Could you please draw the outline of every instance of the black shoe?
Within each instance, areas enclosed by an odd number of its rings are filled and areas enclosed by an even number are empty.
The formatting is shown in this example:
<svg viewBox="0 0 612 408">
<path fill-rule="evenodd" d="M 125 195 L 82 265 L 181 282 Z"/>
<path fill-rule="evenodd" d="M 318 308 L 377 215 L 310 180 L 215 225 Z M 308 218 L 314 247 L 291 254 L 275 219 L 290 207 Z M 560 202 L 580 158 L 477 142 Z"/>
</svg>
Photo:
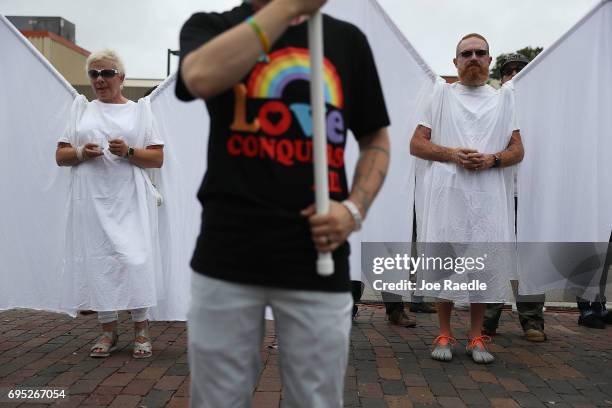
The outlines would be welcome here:
<svg viewBox="0 0 612 408">
<path fill-rule="evenodd" d="M 600 318 L 593 314 L 591 314 L 586 316 L 582 316 L 582 315 L 579 317 L 578 324 L 589 328 L 600 329 L 605 329 L 605 324 Z"/>
<path fill-rule="evenodd" d="M 358 307 L 357 305 L 353 305 L 352 314 L 352 319 L 354 320 L 356 317 L 358 313 L 359 308 Z"/>
<path fill-rule="evenodd" d="M 612 311 L 608 311 L 605 315 L 602 316 L 598 316 L 598 317 L 603 323 L 608 324 L 612 324 Z"/>
<path fill-rule="evenodd" d="M 436 313 L 436 309 L 431 306 L 427 303 L 421 302 L 417 303 L 411 303 L 409 308 L 410 312 L 415 313 Z"/>
<path fill-rule="evenodd" d="M 484 335 L 491 337 L 497 336 L 496 329 L 486 328 L 488 327 L 483 327 L 481 331 L 481 334 Z"/>
</svg>

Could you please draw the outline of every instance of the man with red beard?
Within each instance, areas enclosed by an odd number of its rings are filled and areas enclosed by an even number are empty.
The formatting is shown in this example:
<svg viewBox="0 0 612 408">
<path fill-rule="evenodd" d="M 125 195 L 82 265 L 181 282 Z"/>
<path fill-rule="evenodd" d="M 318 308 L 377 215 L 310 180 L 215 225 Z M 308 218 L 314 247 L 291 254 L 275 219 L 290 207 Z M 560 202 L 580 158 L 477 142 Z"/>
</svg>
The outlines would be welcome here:
<svg viewBox="0 0 612 408">
<path fill-rule="evenodd" d="M 480 334 L 486 303 L 505 301 L 509 287 L 508 282 L 512 268 L 511 262 L 498 261 L 501 245 L 492 243 L 515 242 L 514 225 L 513 172 L 511 167 L 522 161 L 524 152 L 518 125 L 515 118 L 514 95 L 511 86 L 504 86 L 499 92 L 486 84 L 492 59 L 489 53 L 489 44 L 483 36 L 473 33 L 462 38 L 456 49 L 456 56 L 453 61 L 458 70 L 459 82 L 451 85 L 439 82 L 435 85 L 431 98 L 423 106 L 420 118 L 410 146 L 411 153 L 421 159 L 417 168 L 417 221 L 419 242 L 432 243 L 448 243 L 454 252 L 459 246 L 455 243 L 463 243 L 464 253 L 479 252 L 483 245 L 496 251 L 485 264 L 485 269 L 473 272 L 434 270 L 421 271 L 419 284 L 452 280 L 457 283 L 469 283 L 476 279 L 486 284 L 486 290 L 456 290 L 454 286 L 432 285 L 418 294 L 439 298 L 442 302 L 437 306 L 441 334 L 434 341 L 433 360 L 448 361 L 452 360 L 452 345 L 455 341 L 451 332 L 450 318 L 453 302 L 470 303 L 471 323 L 466 351 L 476 363 L 489 363 L 495 360 L 484 344 L 491 339 Z"/>
</svg>

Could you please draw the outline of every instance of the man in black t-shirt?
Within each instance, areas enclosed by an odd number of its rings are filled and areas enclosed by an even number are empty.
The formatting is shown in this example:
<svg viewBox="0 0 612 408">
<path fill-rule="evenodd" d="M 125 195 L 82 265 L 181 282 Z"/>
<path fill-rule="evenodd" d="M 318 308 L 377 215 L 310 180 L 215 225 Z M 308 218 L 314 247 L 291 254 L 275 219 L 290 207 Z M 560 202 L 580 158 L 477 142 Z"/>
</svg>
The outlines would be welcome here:
<svg viewBox="0 0 612 408">
<path fill-rule="evenodd" d="M 366 36 L 353 25 L 324 15 L 324 72 L 331 209 L 327 215 L 315 215 L 312 158 L 312 127 L 309 90 L 310 68 L 306 19 L 323 5 L 326 0 L 253 0 L 227 12 L 193 14 L 181 31 L 181 59 L 175 94 L 182 100 L 204 99 L 211 117 L 207 171 L 198 195 L 203 207 L 202 226 L 192 261 L 192 302 L 189 314 L 189 350 L 192 380 L 192 405 L 197 407 L 248 406 L 259 372 L 259 354 L 264 328 L 263 312 L 267 304 L 273 308 L 279 344 L 281 373 L 284 386 L 284 401 L 289 406 L 342 407 L 344 377 L 347 363 L 351 307 L 347 237 L 359 227 L 384 180 L 389 161 L 388 116 L 374 60 Z M 361 152 L 350 191 L 344 167 L 344 150 L 349 129 L 357 137 Z M 335 273 L 330 277 L 319 276 L 316 271 L 317 251 L 334 253 Z"/>
</svg>

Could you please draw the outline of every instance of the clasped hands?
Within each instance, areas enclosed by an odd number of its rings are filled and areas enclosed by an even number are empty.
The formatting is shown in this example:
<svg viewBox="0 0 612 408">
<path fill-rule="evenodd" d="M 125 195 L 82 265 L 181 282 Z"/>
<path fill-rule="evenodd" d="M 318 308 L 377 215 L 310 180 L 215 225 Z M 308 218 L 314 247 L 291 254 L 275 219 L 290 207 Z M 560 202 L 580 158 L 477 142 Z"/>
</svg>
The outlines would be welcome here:
<svg viewBox="0 0 612 408">
<path fill-rule="evenodd" d="M 474 171 L 486 170 L 494 166 L 495 162 L 495 156 L 492 154 L 481 153 L 474 149 L 464 148 L 454 148 L 451 155 L 451 160 L 459 166 L 467 170 Z"/>
<path fill-rule="evenodd" d="M 113 154 L 120 157 L 124 157 L 127 155 L 129 147 L 124 140 L 116 138 L 116 139 L 109 140 L 109 151 Z M 103 151 L 102 146 L 95 143 L 86 143 L 83 150 L 83 154 L 85 158 L 90 159 L 98 157 L 104 155 Z"/>
</svg>

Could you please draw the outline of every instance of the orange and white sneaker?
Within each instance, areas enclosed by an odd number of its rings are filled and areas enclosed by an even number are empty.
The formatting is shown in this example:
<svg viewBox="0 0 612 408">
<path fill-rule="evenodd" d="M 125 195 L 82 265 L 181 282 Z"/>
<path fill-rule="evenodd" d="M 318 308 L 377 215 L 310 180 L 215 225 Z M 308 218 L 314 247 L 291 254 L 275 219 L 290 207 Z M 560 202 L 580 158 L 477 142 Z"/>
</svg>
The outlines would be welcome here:
<svg viewBox="0 0 612 408">
<path fill-rule="evenodd" d="M 442 361 L 451 361 L 453 356 L 452 353 L 452 345 L 456 343 L 456 339 L 451 336 L 445 335 L 439 335 L 434 341 L 431 345 L 435 346 L 431 353 L 431 358 L 435 360 Z"/>
<path fill-rule="evenodd" d="M 481 335 L 471 340 L 466 347 L 466 353 L 471 356 L 474 362 L 480 364 L 488 364 L 494 361 L 494 356 L 488 351 L 486 347 L 486 343 L 491 342 L 491 338 L 485 335 Z"/>
</svg>

